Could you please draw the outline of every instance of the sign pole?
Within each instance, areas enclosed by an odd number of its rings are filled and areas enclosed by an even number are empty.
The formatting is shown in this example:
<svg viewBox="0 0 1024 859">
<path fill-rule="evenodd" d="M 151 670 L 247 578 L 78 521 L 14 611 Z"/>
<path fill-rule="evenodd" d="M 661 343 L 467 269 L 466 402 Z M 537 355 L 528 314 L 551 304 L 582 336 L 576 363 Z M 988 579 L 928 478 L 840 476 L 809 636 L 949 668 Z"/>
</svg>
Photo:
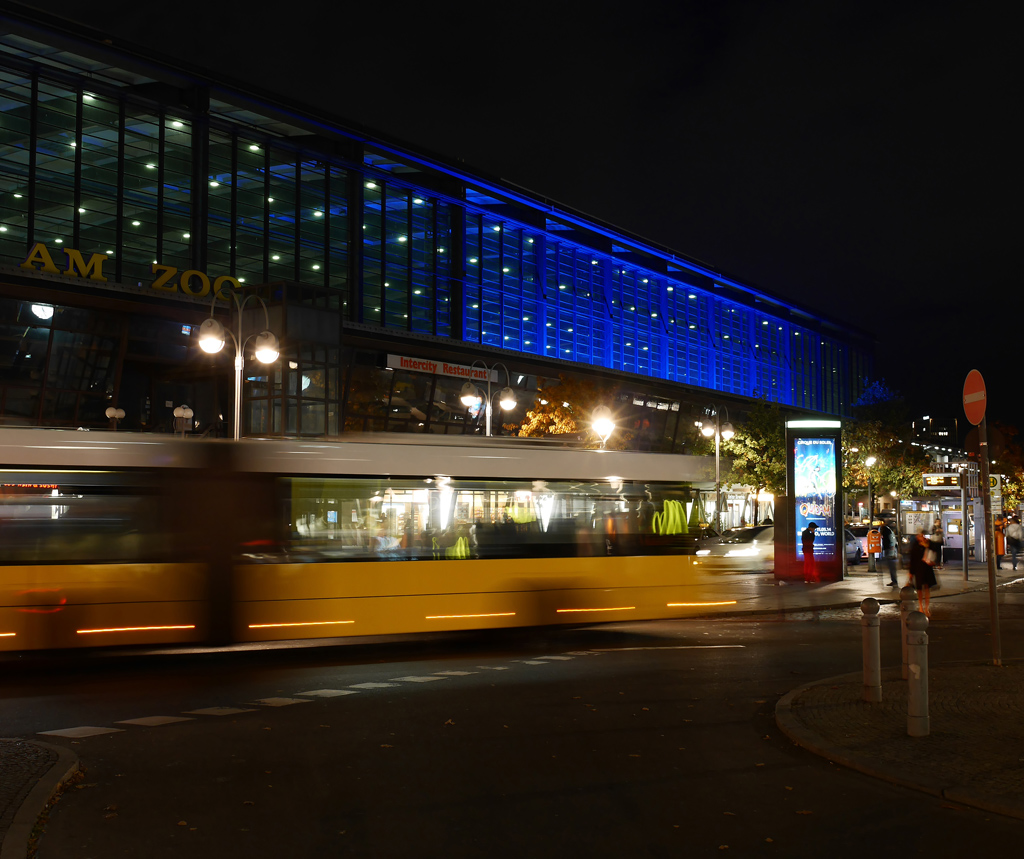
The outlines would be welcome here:
<svg viewBox="0 0 1024 859">
<path fill-rule="evenodd" d="M 983 502 L 985 551 L 988 573 L 988 583 L 990 599 L 991 633 L 994 665 L 1001 666 L 1001 649 L 995 567 L 995 549 L 989 469 L 990 456 L 987 432 L 987 423 L 985 415 L 987 403 L 987 390 L 981 373 L 977 370 L 972 370 L 968 374 L 963 386 L 963 403 L 965 414 L 970 423 L 979 426 L 979 456 L 981 468 L 981 484 L 979 488 Z"/>
<path fill-rule="evenodd" d="M 961 532 L 962 554 L 962 565 L 964 581 L 969 581 L 969 570 L 968 561 L 970 526 L 967 503 L 968 497 L 968 471 L 962 466 L 959 473 L 961 496 Z"/>
<path fill-rule="evenodd" d="M 989 453 L 987 435 L 987 419 L 983 417 L 979 425 L 979 457 L 981 461 L 981 488 L 983 502 L 986 551 L 992 632 L 993 665 L 1001 666 L 1001 649 L 995 565 L 996 559 L 989 473 Z"/>
</svg>

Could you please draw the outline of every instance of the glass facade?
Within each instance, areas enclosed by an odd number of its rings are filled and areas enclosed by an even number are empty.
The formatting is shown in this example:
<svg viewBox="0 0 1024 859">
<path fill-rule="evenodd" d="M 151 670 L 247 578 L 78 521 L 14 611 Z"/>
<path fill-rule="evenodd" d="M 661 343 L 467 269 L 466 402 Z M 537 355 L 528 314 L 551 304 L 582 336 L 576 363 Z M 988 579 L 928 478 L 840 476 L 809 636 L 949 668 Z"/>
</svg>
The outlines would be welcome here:
<svg viewBox="0 0 1024 859">
<path fill-rule="evenodd" d="M 163 314 L 197 326 L 218 289 L 255 290 L 272 307 L 293 302 L 289 325 L 278 364 L 266 369 L 248 360 L 244 385 L 246 434 L 333 436 L 346 429 L 394 429 L 397 422 L 412 432 L 430 424 L 457 432 L 474 423 L 441 378 L 406 379 L 396 371 L 350 363 L 353 350 L 341 349 L 343 338 L 395 337 L 407 352 L 422 337 L 464 363 L 482 354 L 510 363 L 528 361 L 555 377 L 561 368 L 619 374 L 627 389 L 641 390 L 643 378 L 699 397 L 704 392 L 765 398 L 788 407 L 846 415 L 870 372 L 870 341 L 863 335 L 812 315 L 566 210 L 445 165 L 311 118 L 283 123 L 256 101 L 228 100 L 215 84 L 198 77 L 188 88 L 153 71 L 148 78 L 92 58 L 99 47 L 83 41 L 80 54 L 54 54 L 43 44 L 6 30 L 0 37 L 0 265 L 8 282 L 0 308 L 0 417 L 48 424 L 103 423 L 103 408 L 133 375 L 129 315 L 104 314 L 88 292 L 99 280 L 80 276 L 100 254 L 107 299 L 115 287 L 174 308 Z M 15 299 L 24 283 L 47 271 L 53 317 L 43 321 Z M 195 369 L 161 381 L 189 385 L 211 370 L 198 353 L 193 332 L 177 336 L 181 364 Z M 30 273 L 20 264 L 38 243 L 45 246 L 60 277 L 40 264 Z M 231 412 L 227 394 L 211 394 L 210 423 Z M 159 275 L 175 272 L 154 290 Z"/>
</svg>

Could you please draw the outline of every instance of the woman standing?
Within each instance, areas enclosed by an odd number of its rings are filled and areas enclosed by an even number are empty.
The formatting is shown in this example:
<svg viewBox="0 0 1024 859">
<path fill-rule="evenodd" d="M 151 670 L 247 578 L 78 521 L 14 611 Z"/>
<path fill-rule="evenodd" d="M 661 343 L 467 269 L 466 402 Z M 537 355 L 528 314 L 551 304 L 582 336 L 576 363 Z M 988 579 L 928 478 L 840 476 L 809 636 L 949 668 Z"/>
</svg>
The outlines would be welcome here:
<svg viewBox="0 0 1024 859">
<path fill-rule="evenodd" d="M 932 565 L 926 561 L 925 554 L 932 546 L 925 534 L 923 528 L 917 532 L 916 540 L 910 546 L 909 565 L 910 579 L 907 584 L 916 588 L 919 599 L 919 610 L 930 618 L 930 587 L 936 584 L 936 579 Z"/>
</svg>

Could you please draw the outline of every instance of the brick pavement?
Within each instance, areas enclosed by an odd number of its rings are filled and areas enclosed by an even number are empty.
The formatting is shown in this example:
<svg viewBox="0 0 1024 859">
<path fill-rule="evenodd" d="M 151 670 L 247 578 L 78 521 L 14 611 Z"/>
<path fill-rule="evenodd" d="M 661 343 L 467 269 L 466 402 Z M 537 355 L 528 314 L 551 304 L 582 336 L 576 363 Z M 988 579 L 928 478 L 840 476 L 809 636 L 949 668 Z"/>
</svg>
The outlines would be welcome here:
<svg viewBox="0 0 1024 859">
<path fill-rule="evenodd" d="M 983 809 L 1024 819 L 1024 661 L 1005 662 L 1001 668 L 984 662 L 929 665 L 929 736 L 914 738 L 907 735 L 907 686 L 898 667 L 882 671 L 882 702 L 870 704 L 862 700 L 862 673 L 858 672 L 811 683 L 790 692 L 775 707 L 778 727 L 795 743 L 840 764 L 889 781 Z"/>
</svg>

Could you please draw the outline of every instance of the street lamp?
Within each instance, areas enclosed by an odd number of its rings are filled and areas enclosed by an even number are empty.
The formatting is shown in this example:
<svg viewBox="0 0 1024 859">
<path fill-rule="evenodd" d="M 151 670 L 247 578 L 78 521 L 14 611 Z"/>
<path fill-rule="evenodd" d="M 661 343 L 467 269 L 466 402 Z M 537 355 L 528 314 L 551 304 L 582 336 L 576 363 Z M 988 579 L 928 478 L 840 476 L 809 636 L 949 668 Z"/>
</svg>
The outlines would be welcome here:
<svg viewBox="0 0 1024 859">
<path fill-rule="evenodd" d="M 721 499 L 720 450 L 720 442 L 722 438 L 728 440 L 734 436 L 734 429 L 728 418 L 728 410 L 725 406 L 727 421 L 721 425 L 719 410 L 716 405 L 712 404 L 705 408 L 705 414 L 713 414 L 715 419 L 714 426 L 706 425 L 701 421 L 701 433 L 708 438 L 715 436 L 715 472 L 716 478 L 715 482 L 716 500 L 716 531 L 721 535 L 721 517 L 720 513 Z"/>
<path fill-rule="evenodd" d="M 234 291 L 228 293 L 233 300 L 237 314 L 237 336 L 213 316 L 216 293 L 211 303 L 211 316 L 201 324 L 199 334 L 199 345 L 206 353 L 215 354 L 222 349 L 229 335 L 236 346 L 236 355 L 234 360 L 235 380 L 234 403 L 234 440 L 240 439 L 243 356 L 243 350 L 249 340 L 255 338 L 255 356 L 261 363 L 268 364 L 276 361 L 279 355 L 279 340 L 269 329 L 269 314 L 266 303 L 258 296 L 252 293 L 240 300 Z M 260 333 L 251 335 L 243 339 L 242 324 L 243 310 L 248 301 L 254 298 L 261 304 L 265 313 L 266 328 Z"/>
<path fill-rule="evenodd" d="M 605 405 L 599 405 L 592 411 L 592 427 L 594 431 L 602 440 L 602 448 L 604 448 L 608 439 L 615 428 L 616 424 L 612 416 L 611 410 Z"/>
<path fill-rule="evenodd" d="M 190 424 L 194 413 L 192 409 L 186 405 L 182 405 L 175 408 L 173 412 L 174 417 L 175 431 L 180 431 L 183 439 L 185 436 L 186 429 L 191 429 Z"/>
<path fill-rule="evenodd" d="M 506 366 L 499 361 L 489 367 L 482 361 L 476 359 L 470 367 L 480 364 L 486 373 L 487 389 L 485 405 L 485 432 L 487 437 L 491 437 L 491 403 L 492 399 L 491 388 L 491 371 L 499 366 L 505 370 L 507 384 L 498 394 L 500 407 L 506 411 L 513 409 L 518 404 L 510 383 L 510 375 Z M 462 387 L 460 398 L 462 403 L 468 408 L 480 405 L 483 400 L 479 389 L 473 382 L 467 381 Z"/>
<path fill-rule="evenodd" d="M 117 408 L 112 406 L 105 409 L 105 415 L 111 423 L 109 428 L 113 431 L 116 431 L 117 427 L 117 423 L 125 417 L 125 413 L 123 409 Z"/>
</svg>

